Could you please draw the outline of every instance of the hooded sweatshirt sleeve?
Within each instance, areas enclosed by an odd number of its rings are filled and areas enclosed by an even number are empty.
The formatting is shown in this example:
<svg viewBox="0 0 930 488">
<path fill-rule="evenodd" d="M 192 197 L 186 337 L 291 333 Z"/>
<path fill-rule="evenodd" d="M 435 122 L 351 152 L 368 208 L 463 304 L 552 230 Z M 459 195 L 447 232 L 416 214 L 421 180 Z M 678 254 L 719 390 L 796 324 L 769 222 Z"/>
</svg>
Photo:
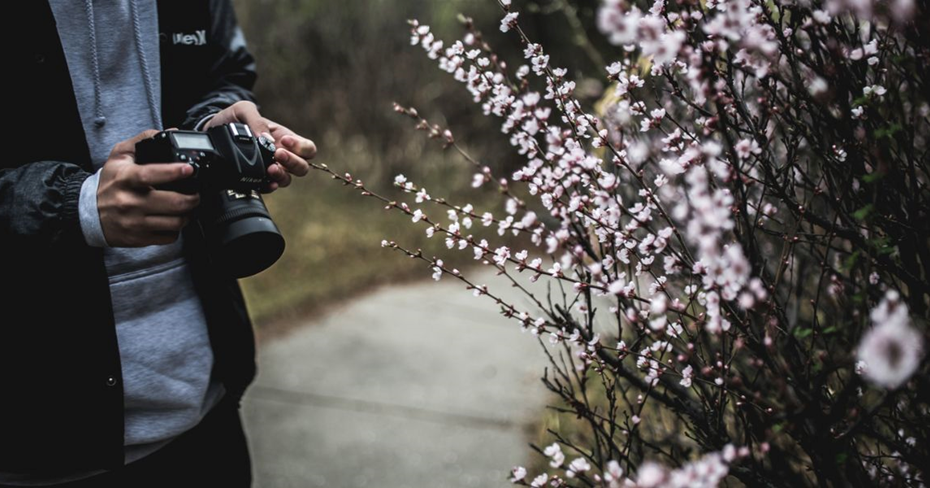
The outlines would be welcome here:
<svg viewBox="0 0 930 488">
<path fill-rule="evenodd" d="M 210 68 L 211 87 L 200 100 L 187 111 L 182 127 L 188 129 L 200 129 L 213 115 L 239 101 L 255 101 L 252 91 L 256 78 L 255 63 L 254 58 L 248 50 L 243 33 L 238 24 L 232 4 L 229 0 L 211 0 L 209 5 L 212 21 L 208 38 L 212 49 L 218 53 Z"/>
<path fill-rule="evenodd" d="M 0 239 L 25 241 L 41 246 L 49 246 L 64 241 L 84 242 L 79 216 L 79 202 L 82 184 L 91 175 L 74 164 L 51 161 L 39 161 L 18 167 L 0 169 Z"/>
</svg>

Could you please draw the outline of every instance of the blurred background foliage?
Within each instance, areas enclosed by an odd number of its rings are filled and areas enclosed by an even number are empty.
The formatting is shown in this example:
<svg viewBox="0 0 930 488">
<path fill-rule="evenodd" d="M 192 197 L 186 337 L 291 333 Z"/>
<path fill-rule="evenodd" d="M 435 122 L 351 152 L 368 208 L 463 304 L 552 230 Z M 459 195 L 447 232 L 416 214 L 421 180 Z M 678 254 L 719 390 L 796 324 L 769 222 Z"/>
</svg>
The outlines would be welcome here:
<svg viewBox="0 0 930 488">
<path fill-rule="evenodd" d="M 446 214 L 439 207 L 417 203 L 391 186 L 395 175 L 402 173 L 437 197 L 445 197 L 455 204 L 473 203 L 478 211 L 502 212 L 503 199 L 496 198 L 496 185 L 486 185 L 479 192 L 469 187 L 475 168 L 452 150 L 443 151 L 440 143 L 413 129 L 415 122 L 392 111 L 393 102 L 415 107 L 426 120 L 451 129 L 458 143 L 500 177 L 509 175 L 522 158 L 510 149 L 507 136 L 499 132 L 500 121 L 484 116 L 463 86 L 446 73 L 417 46 L 410 46 L 408 19 L 418 19 L 448 44 L 463 36 L 460 14 L 470 15 L 493 48 L 514 67 L 522 62 L 522 47 L 515 36 L 507 36 L 498 30 L 501 13 L 496 0 L 235 0 L 235 6 L 248 43 L 257 60 L 259 78 L 256 91 L 263 114 L 314 140 L 320 149 L 316 162 L 327 164 L 338 173 L 348 172 L 382 195 L 407 202 L 436 218 Z M 260 335 L 285 326 L 333 302 L 350 297 L 374 285 L 412 278 L 429 278 L 426 265 L 380 247 L 381 239 L 393 240 L 410 249 L 422 248 L 427 256 L 437 255 L 458 268 L 473 263 L 470 251 L 452 253 L 446 249 L 442 238 L 426 239 L 424 225 L 414 226 L 400 212 L 385 212 L 376 200 L 363 197 L 316 171 L 267 198 L 269 208 L 287 241 L 287 252 L 271 269 L 243 281 L 246 298 Z M 592 102 L 600 96 L 602 85 L 585 79 L 582 73 L 602 79 L 603 64 L 584 48 L 584 31 L 591 33 L 597 0 L 570 2 L 549 0 L 522 6 L 521 21 L 530 36 L 545 45 L 556 66 L 566 66 L 579 82 L 580 91 Z"/>
<path fill-rule="evenodd" d="M 239 19 L 257 63 L 259 78 L 256 90 L 263 114 L 314 140 L 319 148 L 317 162 L 326 164 L 338 173 L 348 172 L 379 193 L 423 209 L 436 219 L 446 213 L 437 206 L 417 203 L 391 186 L 395 175 L 402 173 L 437 197 L 444 197 L 456 205 L 474 204 L 478 213 L 489 211 L 502 215 L 504 201 L 491 183 L 476 192 L 470 185 L 476 167 L 415 129 L 413 119 L 394 113 L 393 102 L 417 109 L 428 121 L 451 129 L 458 143 L 500 177 L 508 176 L 526 160 L 511 148 L 498 119 L 484 116 L 463 85 L 438 68 L 419 46 L 410 46 L 408 19 L 418 19 L 448 45 L 464 35 L 460 14 L 470 16 L 495 51 L 514 69 L 524 61 L 518 37 L 499 32 L 500 8 L 495 0 L 234 0 Z M 423 224 L 415 225 L 398 212 L 386 212 L 376 200 L 364 197 L 315 170 L 305 178 L 295 179 L 291 187 L 267 197 L 267 202 L 288 243 L 286 253 L 271 269 L 241 282 L 260 337 L 277 334 L 333 303 L 353 297 L 373 286 L 412 279 L 429 279 L 431 272 L 425 264 L 380 247 L 381 239 L 394 240 L 408 249 L 422 248 L 427 256 L 440 255 L 448 265 L 462 269 L 475 263 L 471 251 L 448 251 L 440 235 L 427 240 Z M 537 2 L 519 2 L 521 25 L 530 37 L 543 45 L 555 66 L 567 67 L 583 102 L 594 106 L 604 93 L 604 54 L 615 48 L 606 44 L 593 25 L 599 0 L 544 0 Z M 569 439 L 582 442 L 588 432 L 572 415 L 549 410 L 532 429 L 531 441 L 539 447 L 551 443 L 551 430 Z M 492 243 L 501 243 L 493 229 L 481 229 L 479 223 L 472 231 L 493 235 Z M 541 456 L 534 458 L 533 472 L 544 470 L 547 460 Z"/>
</svg>

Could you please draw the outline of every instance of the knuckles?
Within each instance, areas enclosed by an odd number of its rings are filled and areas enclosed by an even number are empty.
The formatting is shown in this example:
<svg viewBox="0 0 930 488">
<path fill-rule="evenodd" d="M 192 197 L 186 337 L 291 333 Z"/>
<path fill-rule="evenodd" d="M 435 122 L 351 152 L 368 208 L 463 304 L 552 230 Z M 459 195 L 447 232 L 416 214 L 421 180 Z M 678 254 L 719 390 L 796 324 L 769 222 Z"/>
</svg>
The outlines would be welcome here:
<svg viewBox="0 0 930 488">
<path fill-rule="evenodd" d="M 127 214 L 132 212 L 137 206 L 134 198 L 133 198 L 126 192 L 119 192 L 113 199 L 113 206 L 120 214 Z"/>
</svg>

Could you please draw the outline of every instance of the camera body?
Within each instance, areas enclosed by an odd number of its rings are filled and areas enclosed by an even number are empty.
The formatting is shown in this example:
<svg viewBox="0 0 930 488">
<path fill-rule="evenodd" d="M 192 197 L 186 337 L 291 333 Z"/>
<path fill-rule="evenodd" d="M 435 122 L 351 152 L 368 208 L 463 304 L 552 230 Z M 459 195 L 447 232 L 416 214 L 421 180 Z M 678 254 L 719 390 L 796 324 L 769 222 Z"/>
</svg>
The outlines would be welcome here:
<svg viewBox="0 0 930 488">
<path fill-rule="evenodd" d="M 156 162 L 184 162 L 193 167 L 195 173 L 189 178 L 159 188 L 189 194 L 214 189 L 228 189 L 243 193 L 260 190 L 267 181 L 267 167 L 274 163 L 275 145 L 263 136 L 256 138 L 246 124 L 232 123 L 222 126 L 214 127 L 205 132 L 173 130 L 160 132 L 151 138 L 136 143 L 136 161 L 141 164 Z"/>
<path fill-rule="evenodd" d="M 268 182 L 267 169 L 274 161 L 275 144 L 263 137 L 255 137 L 247 125 L 237 122 L 211 128 L 207 132 L 173 130 L 160 132 L 151 138 L 136 143 L 136 160 L 137 164 L 184 162 L 193 167 L 194 173 L 188 178 L 159 186 L 157 189 L 202 195 L 195 221 L 204 234 L 210 259 L 217 268 L 237 278 L 254 275 L 272 265 L 283 253 L 285 242 L 273 221 L 262 199 L 260 191 Z"/>
</svg>

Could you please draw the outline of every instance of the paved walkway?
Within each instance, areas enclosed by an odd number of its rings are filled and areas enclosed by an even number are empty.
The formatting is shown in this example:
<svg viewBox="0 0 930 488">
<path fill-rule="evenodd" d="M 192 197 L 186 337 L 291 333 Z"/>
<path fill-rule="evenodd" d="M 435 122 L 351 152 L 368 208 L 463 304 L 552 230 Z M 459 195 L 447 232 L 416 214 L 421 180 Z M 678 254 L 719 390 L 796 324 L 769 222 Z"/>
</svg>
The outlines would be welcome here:
<svg viewBox="0 0 930 488">
<path fill-rule="evenodd" d="M 444 277 L 442 281 L 382 288 L 333 311 L 282 338 L 263 345 L 259 352 L 259 376 L 244 400 L 245 425 L 252 449 L 256 488 L 309 487 L 347 488 L 366 487 L 505 487 L 511 466 L 525 463 L 532 455 L 527 446 L 535 420 L 540 416 L 549 397 L 539 378 L 547 361 L 537 341 L 514 321 L 502 318 L 488 297 L 475 298 L 459 281 Z M 476 280 L 523 304 L 517 293 L 492 274 L 484 271 Z"/>
</svg>

